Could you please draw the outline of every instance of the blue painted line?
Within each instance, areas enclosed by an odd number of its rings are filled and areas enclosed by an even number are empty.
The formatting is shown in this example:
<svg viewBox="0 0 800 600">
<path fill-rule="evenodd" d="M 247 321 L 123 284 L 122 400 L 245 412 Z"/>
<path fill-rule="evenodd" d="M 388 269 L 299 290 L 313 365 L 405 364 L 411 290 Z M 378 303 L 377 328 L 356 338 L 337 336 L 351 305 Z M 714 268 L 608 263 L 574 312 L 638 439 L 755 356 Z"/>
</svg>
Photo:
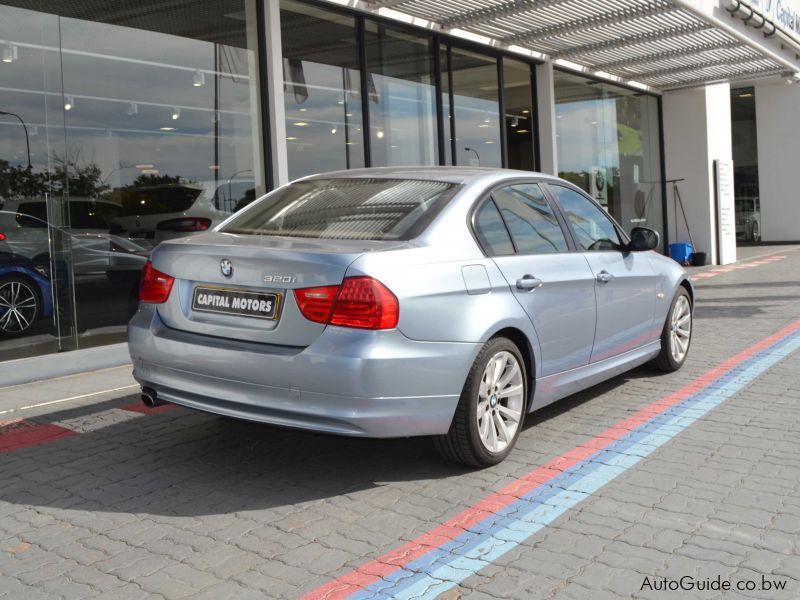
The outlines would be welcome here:
<svg viewBox="0 0 800 600">
<path fill-rule="evenodd" d="M 472 527 L 462 534 L 388 575 L 383 579 L 350 596 L 356 598 L 433 598 L 489 565 L 552 522 L 557 518 L 626 471 L 723 402 L 741 390 L 770 368 L 800 348 L 800 331 L 796 331 L 743 361 L 691 396 L 653 417 L 607 447 L 595 453 Z"/>
</svg>

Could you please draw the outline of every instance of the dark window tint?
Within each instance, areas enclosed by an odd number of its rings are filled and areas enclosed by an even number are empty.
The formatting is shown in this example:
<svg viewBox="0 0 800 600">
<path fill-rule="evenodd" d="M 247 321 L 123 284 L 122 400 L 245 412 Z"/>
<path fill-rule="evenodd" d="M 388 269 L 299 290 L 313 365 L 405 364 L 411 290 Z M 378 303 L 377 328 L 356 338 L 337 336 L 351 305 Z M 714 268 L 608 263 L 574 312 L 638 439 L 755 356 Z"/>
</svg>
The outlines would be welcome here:
<svg viewBox="0 0 800 600">
<path fill-rule="evenodd" d="M 447 202 L 455 185 L 443 182 L 385 179 L 343 179 L 304 180 L 278 190 L 259 201 L 257 205 L 244 212 L 227 224 L 221 231 L 231 233 L 335 239 L 393 240 L 407 240 L 419 235 Z"/>
<path fill-rule="evenodd" d="M 28 202 L 19 204 L 16 219 L 18 224 L 22 227 L 30 227 L 47 228 L 47 208 L 45 202 Z"/>
<path fill-rule="evenodd" d="M 492 193 L 492 195 L 509 229 L 518 253 L 533 254 L 541 254 L 567 251 L 567 243 L 560 225 L 553 211 L 539 186 L 535 184 L 523 184 L 503 188 Z"/>
<path fill-rule="evenodd" d="M 167 185 L 155 187 L 129 188 L 121 193 L 122 215 L 144 215 L 163 214 L 186 211 L 192 206 L 202 190 L 198 187 L 179 185 Z"/>
<path fill-rule="evenodd" d="M 558 185 L 551 185 L 550 187 L 563 211 L 575 236 L 579 249 L 589 251 L 603 251 L 620 249 L 620 239 L 616 229 L 608 215 L 601 209 L 582 195 L 574 190 Z"/>
<path fill-rule="evenodd" d="M 219 210 L 226 212 L 235 212 L 246 206 L 255 200 L 255 186 L 253 180 L 243 181 L 224 183 L 217 188 L 214 198 L 214 206 Z"/>
<path fill-rule="evenodd" d="M 493 201 L 486 201 L 477 212 L 475 216 L 475 232 L 482 247 L 488 255 L 507 255 L 514 254 L 514 249 L 507 230 Z"/>
</svg>

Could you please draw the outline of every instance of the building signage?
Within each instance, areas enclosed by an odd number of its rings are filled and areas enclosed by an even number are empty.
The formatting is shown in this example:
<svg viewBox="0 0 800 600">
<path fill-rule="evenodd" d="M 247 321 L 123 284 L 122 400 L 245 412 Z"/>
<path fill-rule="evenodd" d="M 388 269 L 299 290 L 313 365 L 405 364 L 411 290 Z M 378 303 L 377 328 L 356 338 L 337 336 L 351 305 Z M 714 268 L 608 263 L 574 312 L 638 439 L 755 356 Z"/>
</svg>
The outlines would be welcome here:
<svg viewBox="0 0 800 600">
<path fill-rule="evenodd" d="M 723 265 L 732 263 L 736 261 L 736 235 L 733 167 L 732 161 L 715 160 L 714 164 L 716 188 L 717 232 L 718 264 Z"/>
<path fill-rule="evenodd" d="M 744 3 L 759 11 L 777 27 L 797 37 L 800 37 L 800 0 L 745 0 Z"/>
</svg>

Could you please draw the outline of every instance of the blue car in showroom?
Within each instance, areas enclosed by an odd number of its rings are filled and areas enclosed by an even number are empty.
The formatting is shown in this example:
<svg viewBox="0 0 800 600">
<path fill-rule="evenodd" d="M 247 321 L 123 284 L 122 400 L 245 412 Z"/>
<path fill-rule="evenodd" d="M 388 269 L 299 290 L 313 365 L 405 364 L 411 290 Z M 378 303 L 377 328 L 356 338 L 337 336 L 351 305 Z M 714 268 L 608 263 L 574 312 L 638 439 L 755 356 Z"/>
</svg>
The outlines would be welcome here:
<svg viewBox="0 0 800 600">
<path fill-rule="evenodd" d="M 230 217 L 212 231 L 160 244 L 144 268 L 139 309 L 129 324 L 129 344 L 136 377 L 147 405 L 171 402 L 212 413 L 300 429 L 364 437 L 431 436 L 443 457 L 472 466 L 492 466 L 507 456 L 518 439 L 525 415 L 557 400 L 647 362 L 669 372 L 685 363 L 691 339 L 694 291 L 683 268 L 657 252 L 658 233 L 635 227 L 629 236 L 590 196 L 562 179 L 535 173 L 483 168 L 411 167 L 354 170 L 311 176 L 279 188 Z"/>
</svg>

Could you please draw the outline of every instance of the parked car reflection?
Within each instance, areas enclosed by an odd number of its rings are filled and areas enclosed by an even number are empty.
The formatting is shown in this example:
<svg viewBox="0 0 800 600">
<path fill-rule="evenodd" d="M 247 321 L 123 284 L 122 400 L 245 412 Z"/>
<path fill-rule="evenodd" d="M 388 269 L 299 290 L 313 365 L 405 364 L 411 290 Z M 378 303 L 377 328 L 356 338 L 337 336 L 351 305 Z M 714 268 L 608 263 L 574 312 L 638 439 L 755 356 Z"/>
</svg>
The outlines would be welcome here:
<svg viewBox="0 0 800 600">
<path fill-rule="evenodd" d="M 51 317 L 53 312 L 52 292 L 49 265 L 38 263 L 28 258 L 8 252 L 0 251 L 0 338 L 16 337 L 25 334 L 41 319 Z M 0 244 L 4 241 L 4 234 L 0 233 Z"/>
</svg>

